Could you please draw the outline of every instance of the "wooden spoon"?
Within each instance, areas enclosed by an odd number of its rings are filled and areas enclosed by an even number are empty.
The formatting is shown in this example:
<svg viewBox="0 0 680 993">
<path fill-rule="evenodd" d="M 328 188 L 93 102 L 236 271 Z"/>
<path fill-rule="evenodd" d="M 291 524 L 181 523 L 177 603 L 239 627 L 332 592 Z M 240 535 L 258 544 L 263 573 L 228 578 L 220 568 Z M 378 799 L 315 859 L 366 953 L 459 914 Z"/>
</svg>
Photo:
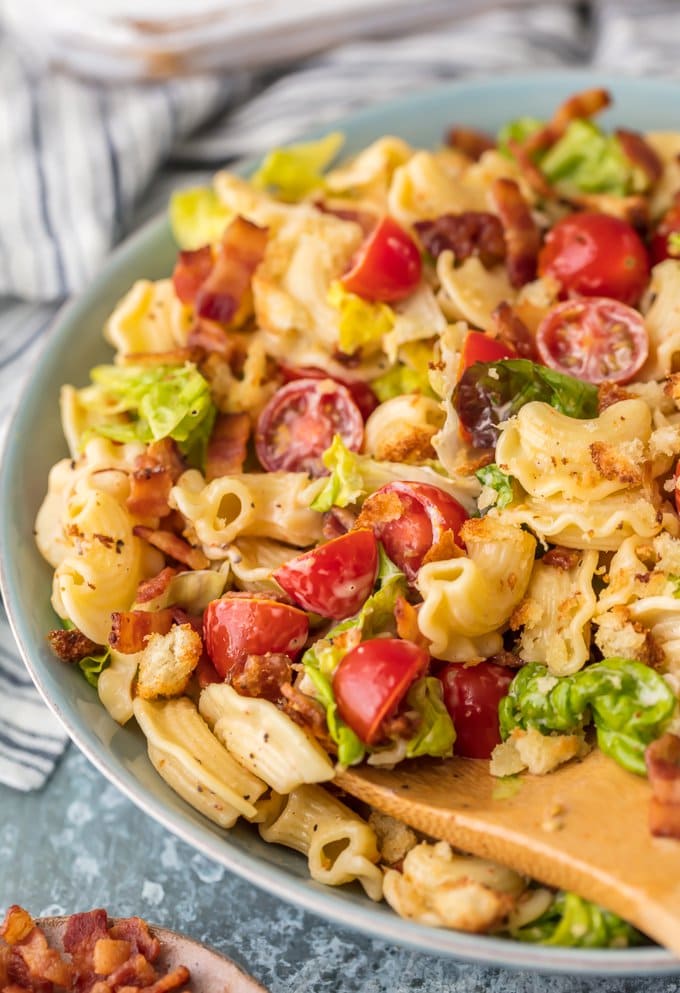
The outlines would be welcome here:
<svg viewBox="0 0 680 993">
<path fill-rule="evenodd" d="M 267 993 L 266 989 L 240 969 L 234 962 L 210 948 L 173 931 L 153 925 L 150 930 L 161 941 L 161 952 L 155 964 L 159 968 L 170 970 L 184 964 L 190 971 L 192 977 L 188 986 L 192 993 Z M 63 937 L 69 917 L 36 918 L 36 923 L 44 932 L 51 946 L 63 951 Z M 109 918 L 109 924 L 115 923 L 117 918 Z"/>
<path fill-rule="evenodd" d="M 524 775 L 508 782 L 492 777 L 485 761 L 458 758 L 409 762 L 392 771 L 366 766 L 338 774 L 334 782 L 351 795 L 433 837 L 445 840 L 462 850 L 495 860 L 552 886 L 577 893 L 612 910 L 658 942 L 680 956 L 680 842 L 650 837 L 647 815 L 651 793 L 649 782 L 626 771 L 596 749 L 580 762 L 571 762 L 547 776 Z"/>
</svg>

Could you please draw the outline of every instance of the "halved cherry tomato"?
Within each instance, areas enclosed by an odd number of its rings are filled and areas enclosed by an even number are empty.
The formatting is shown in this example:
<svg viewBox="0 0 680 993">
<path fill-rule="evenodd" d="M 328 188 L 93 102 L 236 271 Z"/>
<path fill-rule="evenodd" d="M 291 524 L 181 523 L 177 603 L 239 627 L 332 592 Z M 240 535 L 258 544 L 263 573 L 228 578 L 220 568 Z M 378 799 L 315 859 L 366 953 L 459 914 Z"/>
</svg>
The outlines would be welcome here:
<svg viewBox="0 0 680 993">
<path fill-rule="evenodd" d="M 458 379 L 466 369 L 477 362 L 492 362 L 517 357 L 516 352 L 502 342 L 480 331 L 468 331 L 462 345 L 458 370 Z"/>
<path fill-rule="evenodd" d="M 412 237 L 390 217 L 386 215 L 376 226 L 363 243 L 348 272 L 342 276 L 341 283 L 346 290 L 366 299 L 387 302 L 396 302 L 412 294 L 420 282 L 422 267 L 420 252 Z"/>
<path fill-rule="evenodd" d="M 537 329 L 536 344 L 542 362 L 551 368 L 591 383 L 624 383 L 630 381 L 642 366 L 648 356 L 649 342 L 645 325 L 640 313 L 616 300 L 602 297 L 568 301 L 551 308 Z"/>
<path fill-rule="evenodd" d="M 444 703 L 453 721 L 456 733 L 454 750 L 457 755 L 473 758 L 489 758 L 495 746 L 501 742 L 499 726 L 498 706 L 501 699 L 506 696 L 515 673 L 510 669 L 484 660 L 476 665 L 466 667 L 458 663 L 447 664 L 438 674 L 443 688 Z"/>
<path fill-rule="evenodd" d="M 649 279 L 649 260 L 645 245 L 633 227 L 625 221 L 603 213 L 582 212 L 567 216 L 556 224 L 549 232 L 539 255 L 538 266 L 539 276 L 550 275 L 558 280 L 566 295 L 610 297 L 631 305 L 636 304 Z"/>
<path fill-rule="evenodd" d="M 429 655 L 425 650 L 412 642 L 396 638 L 375 638 L 363 642 L 346 654 L 333 675 L 333 688 L 340 716 L 366 745 L 380 739 L 382 722 L 394 712 L 414 681 L 426 671 L 429 661 Z"/>
<path fill-rule="evenodd" d="M 289 561 L 273 573 L 274 578 L 290 597 L 306 610 L 340 621 L 356 613 L 373 590 L 378 564 L 378 546 L 373 531 L 358 529 L 340 536 Z"/>
<path fill-rule="evenodd" d="M 376 536 L 383 544 L 386 553 L 411 581 L 415 578 L 426 554 L 448 529 L 452 531 L 454 538 L 459 544 L 458 533 L 468 514 L 458 501 L 443 490 L 433 485 L 416 482 L 398 481 L 386 484 L 369 497 L 364 503 L 359 523 L 372 528 Z"/>
<path fill-rule="evenodd" d="M 279 367 L 286 383 L 299 379 L 323 379 L 330 378 L 347 388 L 365 420 L 379 404 L 377 396 L 368 384 L 362 380 L 351 381 L 328 373 L 318 367 L 304 367 L 300 368 L 281 364 Z"/>
<path fill-rule="evenodd" d="M 267 471 L 305 471 L 314 476 L 326 475 L 328 471 L 321 460 L 321 455 L 331 444 L 336 433 L 340 435 L 348 449 L 359 452 L 363 442 L 363 418 L 348 389 L 330 378 L 318 379 L 296 379 L 276 391 L 259 416 L 255 436 L 256 453 L 261 464 Z"/>
<path fill-rule="evenodd" d="M 210 244 L 196 250 L 179 252 L 172 277 L 173 284 L 176 294 L 184 304 L 193 304 L 200 288 L 211 273 L 214 263 L 213 253 Z"/>
<path fill-rule="evenodd" d="M 294 658 L 305 643 L 308 632 L 308 618 L 302 610 L 272 599 L 238 594 L 226 594 L 225 596 L 208 604 L 203 616 L 203 633 L 205 649 L 219 674 L 224 678 L 250 654 L 282 653 Z"/>
</svg>

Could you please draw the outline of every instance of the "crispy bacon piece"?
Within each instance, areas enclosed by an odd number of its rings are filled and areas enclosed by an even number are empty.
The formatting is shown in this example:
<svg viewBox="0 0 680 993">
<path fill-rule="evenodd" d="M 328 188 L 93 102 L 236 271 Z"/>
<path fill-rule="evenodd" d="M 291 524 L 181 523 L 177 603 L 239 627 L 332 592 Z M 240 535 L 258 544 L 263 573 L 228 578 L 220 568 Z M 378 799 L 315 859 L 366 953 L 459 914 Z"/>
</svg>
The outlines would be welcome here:
<svg viewBox="0 0 680 993">
<path fill-rule="evenodd" d="M 134 916 L 117 921 L 111 927 L 109 933 L 112 939 L 129 941 L 133 950 L 142 954 L 151 962 L 155 962 L 161 950 L 161 944 L 158 938 L 151 933 L 146 922 L 138 916 Z"/>
<path fill-rule="evenodd" d="M 112 648 L 124 654 L 135 654 L 144 648 L 147 637 L 152 633 L 167 634 L 175 621 L 175 614 L 172 607 L 156 611 L 146 611 L 136 610 L 121 612 L 113 612 L 111 616 L 111 630 L 109 636 L 109 643 Z"/>
<path fill-rule="evenodd" d="M 68 663 L 77 663 L 82 659 L 102 651 L 104 646 L 98 645 L 77 629 L 66 630 L 56 629 L 47 633 L 47 639 L 54 654 L 62 661 Z"/>
<path fill-rule="evenodd" d="M 534 192 L 540 197 L 544 199 L 550 198 L 555 195 L 551 186 L 539 168 L 533 161 L 529 153 L 525 150 L 524 146 L 515 140 L 508 140 L 508 147 L 518 164 L 524 179 Z"/>
<path fill-rule="evenodd" d="M 417 221 L 414 226 L 426 250 L 436 259 L 445 250 L 452 251 L 457 262 L 476 255 L 487 269 L 504 260 L 506 253 L 506 241 L 504 237 L 503 227 L 497 216 L 489 212 L 473 211 L 466 211 L 456 214 L 451 213 L 442 215 L 432 220 Z"/>
<path fill-rule="evenodd" d="M 171 580 L 183 570 L 178 567 L 167 566 L 155 576 L 149 579 L 143 581 L 138 585 L 135 602 L 139 604 L 143 603 L 147 603 L 162 595 L 167 589 Z"/>
<path fill-rule="evenodd" d="M 645 754 L 646 765 L 653 794 L 649 812 L 650 833 L 654 836 L 680 839 L 680 737 L 671 733 L 667 733 L 647 747 Z"/>
<path fill-rule="evenodd" d="M 523 150 L 529 154 L 546 149 L 559 140 L 565 132 L 572 121 L 593 116 L 611 104 L 611 96 L 607 90 L 600 88 L 592 88 L 572 95 L 558 107 L 547 125 L 528 136 L 522 144 Z"/>
<path fill-rule="evenodd" d="M 529 329 L 507 301 L 502 301 L 492 313 L 493 329 L 498 339 L 513 349 L 520 358 L 525 358 L 535 362 L 539 360 L 534 337 Z"/>
<path fill-rule="evenodd" d="M 169 991 L 175 990 L 182 986 L 189 980 L 190 976 L 189 970 L 183 965 L 177 967 L 170 973 L 159 979 L 144 991 L 144 993 L 169 993 Z"/>
<path fill-rule="evenodd" d="M 493 137 L 486 133 L 470 127 L 457 125 L 449 129 L 446 135 L 446 144 L 475 161 L 479 159 L 483 153 L 496 147 L 496 143 Z"/>
<path fill-rule="evenodd" d="M 634 395 L 618 384 L 605 382 L 598 386 L 598 413 L 602 413 L 606 409 L 616 403 L 630 398 Z"/>
<path fill-rule="evenodd" d="M 216 418 L 208 444 L 206 455 L 206 480 L 210 481 L 219 477 L 242 472 L 247 453 L 247 445 L 251 429 L 250 419 L 248 413 L 219 413 Z"/>
<path fill-rule="evenodd" d="M 380 726 L 381 740 L 388 739 L 402 738 L 407 740 L 413 737 L 418 729 L 421 720 L 420 716 L 414 713 L 409 712 L 385 718 Z"/>
<path fill-rule="evenodd" d="M 541 241 L 540 231 L 524 198 L 516 181 L 506 177 L 499 177 L 492 183 L 491 198 L 502 222 L 507 253 L 506 263 L 510 280 L 513 286 L 519 288 L 536 277 L 537 262 Z"/>
<path fill-rule="evenodd" d="M 179 536 L 167 530 L 157 530 L 137 524 L 133 529 L 133 534 L 147 542 L 161 551 L 168 557 L 195 570 L 204 569 L 209 566 L 209 561 L 201 549 L 195 547 Z"/>
<path fill-rule="evenodd" d="M 206 245 L 196 250 L 179 252 L 172 278 L 174 289 L 179 299 L 186 304 L 193 304 L 199 289 L 208 277 L 213 267 L 213 253 L 211 245 Z"/>
<path fill-rule="evenodd" d="M 284 700 L 280 705 L 282 710 L 293 720 L 318 740 L 325 750 L 334 753 L 338 750 L 328 732 L 324 709 L 321 704 L 304 694 L 290 683 L 284 683 L 281 687 L 281 694 Z"/>
<path fill-rule="evenodd" d="M 50 948 L 43 932 L 38 927 L 34 927 L 27 936 L 13 946 L 10 955 L 8 972 L 13 979 L 30 983 L 29 990 L 52 990 L 52 984 L 70 989 L 72 980 L 72 966 L 54 949 Z"/>
<path fill-rule="evenodd" d="M 171 510 L 168 501 L 170 490 L 186 467 L 185 462 L 174 440 L 169 437 L 150 443 L 144 453 L 136 458 L 130 481 L 130 494 L 126 502 L 128 510 L 133 514 L 144 517 L 165 517 Z"/>
<path fill-rule="evenodd" d="M 543 555 L 542 561 L 544 564 L 566 571 L 577 566 L 580 558 L 579 550 L 567 548 L 560 546 L 555 546 Z"/>
<path fill-rule="evenodd" d="M 231 672 L 230 681 L 239 694 L 250 697 L 263 698 L 275 703 L 282 699 L 282 685 L 291 682 L 292 674 L 291 657 L 281 653 L 267 653 L 261 655 L 252 654 L 247 656 L 243 663 Z"/>
<path fill-rule="evenodd" d="M 663 171 L 663 163 L 656 152 L 640 133 L 619 128 L 615 133 L 625 154 L 634 166 L 644 173 L 650 186 L 657 182 Z"/>
<path fill-rule="evenodd" d="M 237 313 L 250 288 L 252 276 L 264 256 L 267 240 L 267 230 L 238 215 L 225 229 L 212 269 L 196 293 L 194 304 L 197 316 L 228 325 Z"/>
<path fill-rule="evenodd" d="M 512 669 L 520 669 L 525 663 L 520 657 L 509 651 L 503 650 L 487 658 L 486 661 L 496 665 Z"/>
<path fill-rule="evenodd" d="M 5 918 L 0 927 L 0 937 L 9 945 L 14 945 L 25 939 L 35 927 L 35 922 L 29 913 L 18 905 L 11 905 L 6 912 Z"/>
<path fill-rule="evenodd" d="M 72 953 L 85 944 L 90 945 L 93 949 L 96 942 L 99 938 L 106 937 L 108 933 L 108 915 L 104 909 L 98 908 L 91 911 L 70 915 L 64 935 L 63 942 L 65 951 Z"/>
</svg>

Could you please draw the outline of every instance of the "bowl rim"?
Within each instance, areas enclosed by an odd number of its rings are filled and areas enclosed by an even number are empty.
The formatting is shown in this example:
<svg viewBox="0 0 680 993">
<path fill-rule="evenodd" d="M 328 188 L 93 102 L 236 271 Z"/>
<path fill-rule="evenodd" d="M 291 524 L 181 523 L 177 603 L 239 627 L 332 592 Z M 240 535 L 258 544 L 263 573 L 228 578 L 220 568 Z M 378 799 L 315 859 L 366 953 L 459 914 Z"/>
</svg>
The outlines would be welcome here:
<svg viewBox="0 0 680 993">
<path fill-rule="evenodd" d="M 432 928 L 386 914 L 375 914 L 368 900 L 350 903 L 337 898 L 331 889 L 299 879 L 283 867 L 264 863 L 256 856 L 240 851 L 210 828 L 200 827 L 145 792 L 143 786 L 112 752 L 99 748 L 88 740 L 87 732 L 65 714 L 60 701 L 52 698 L 44 685 L 40 663 L 35 661 L 22 618 L 24 608 L 13 574 L 13 562 L 0 555 L 0 589 L 10 625 L 26 667 L 41 696 L 64 727 L 70 738 L 98 770 L 138 807 L 179 838 L 225 868 L 275 896 L 372 939 L 390 942 L 424 953 L 465 960 L 482 965 L 556 973 L 587 975 L 655 975 L 680 973 L 680 961 L 668 951 L 657 946 L 622 949 L 578 949 L 531 945 L 505 938 Z M 558 68 L 528 72 L 509 72 L 493 77 L 469 77 L 431 86 L 366 107 L 318 127 L 304 130 L 295 140 L 311 140 L 333 129 L 379 126 L 380 118 L 387 113 L 429 112 L 449 97 L 459 100 L 470 94 L 497 93 L 500 86 L 516 88 L 605 86 L 612 89 L 646 91 L 658 97 L 660 88 L 680 96 L 680 81 L 661 77 L 641 78 L 579 68 Z M 59 350 L 73 336 L 73 328 L 129 259 L 138 257 L 146 247 L 171 235 L 164 212 L 146 221 L 112 250 L 100 270 L 83 291 L 62 305 L 49 323 L 42 348 L 32 364 L 31 374 L 44 373 L 57 362 Z M 9 420 L 0 457 L 0 507 L 12 507 L 14 466 L 21 462 L 17 440 L 21 435 L 24 399 L 29 392 L 32 375 L 28 376 Z M 9 548 L 11 525 L 9 512 L 0 515 L 0 548 Z M 229 170 L 247 173 L 258 161 L 254 159 L 229 164 Z"/>
</svg>

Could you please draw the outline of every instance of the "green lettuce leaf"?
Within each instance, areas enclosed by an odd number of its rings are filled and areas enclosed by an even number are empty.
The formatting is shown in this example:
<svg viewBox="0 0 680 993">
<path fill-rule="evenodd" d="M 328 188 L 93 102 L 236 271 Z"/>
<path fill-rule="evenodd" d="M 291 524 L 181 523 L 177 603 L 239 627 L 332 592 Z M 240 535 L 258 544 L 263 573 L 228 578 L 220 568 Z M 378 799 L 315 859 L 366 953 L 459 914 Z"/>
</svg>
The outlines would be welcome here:
<svg viewBox="0 0 680 993">
<path fill-rule="evenodd" d="M 350 356 L 360 349 L 365 349 L 369 346 L 379 346 L 387 333 L 392 329 L 395 319 L 394 311 L 387 304 L 371 302 L 344 289 L 338 280 L 331 282 L 327 295 L 327 302 L 339 312 L 339 334 L 338 343 L 340 351 Z"/>
<path fill-rule="evenodd" d="M 306 673 L 314 685 L 319 702 L 326 708 L 326 720 L 329 732 L 338 749 L 338 762 L 344 766 L 351 766 L 362 761 L 366 753 L 366 748 L 356 734 L 337 714 L 337 707 L 332 688 L 331 678 L 319 669 L 306 662 L 305 667 Z"/>
<path fill-rule="evenodd" d="M 98 366 L 91 371 L 91 378 L 98 390 L 80 391 L 80 396 L 93 415 L 101 414 L 102 420 L 87 430 L 84 441 L 94 433 L 120 442 L 139 441 L 146 443 L 168 437 L 173 438 L 192 463 L 200 466 L 203 462 L 207 444 L 216 414 L 208 383 L 192 364 L 188 363 L 183 366 Z M 125 422 L 106 419 L 123 413 L 128 416 Z"/>
<path fill-rule="evenodd" d="M 527 664 L 520 669 L 510 685 L 508 694 L 499 704 L 500 729 L 504 740 L 515 727 L 533 727 L 545 735 L 553 732 L 572 733 L 582 729 L 591 722 L 595 725 L 598 745 L 602 751 L 628 770 L 642 776 L 646 775 L 644 752 L 649 743 L 662 735 L 676 712 L 677 702 L 673 692 L 660 674 L 643 663 L 621 658 L 608 658 L 567 676 L 559 677 L 552 676 L 546 666 L 536 663 Z"/>
<path fill-rule="evenodd" d="M 220 240 L 226 226 L 233 218 L 233 212 L 222 203 L 214 190 L 210 187 L 196 187 L 177 191 L 171 195 L 169 206 L 169 219 L 174 238 L 179 247 L 184 250 L 195 250 L 203 246 Z"/>
<path fill-rule="evenodd" d="M 469 433 L 474 447 L 494 447 L 497 439 L 498 425 L 512 416 L 524 405 L 532 401 L 543 401 L 570 417 L 586 419 L 597 416 L 597 387 L 525 359 L 509 359 L 488 363 L 476 362 L 465 370 L 454 390 L 452 401 L 462 423 Z"/>
<path fill-rule="evenodd" d="M 316 141 L 301 143 L 275 149 L 266 156 L 258 169 L 250 178 L 251 184 L 257 188 L 271 190 L 282 199 L 295 202 L 323 185 L 323 172 L 329 166 L 344 142 L 344 135 L 339 132 L 333 132 Z"/>
<path fill-rule="evenodd" d="M 498 494 L 494 506 L 498 509 L 502 509 L 511 504 L 514 498 L 513 477 L 503 472 L 495 463 L 492 463 L 476 471 L 475 475 L 482 485 L 486 486 L 492 489 Z"/>
<path fill-rule="evenodd" d="M 453 755 L 453 746 L 456 736 L 452 720 L 444 704 L 442 686 L 440 680 L 434 677 L 422 677 L 413 684 L 407 695 L 407 702 L 410 708 L 418 712 L 421 720 L 417 731 L 407 744 L 406 757 L 411 758 L 427 755 L 435 757 L 447 757 Z"/>
<path fill-rule="evenodd" d="M 522 941 L 546 945 L 567 947 L 606 948 L 626 947 L 646 943 L 645 937 L 632 926 L 615 914 L 571 892 L 558 892 L 547 910 L 538 918 L 529 924 L 512 932 L 513 937 Z"/>
<path fill-rule="evenodd" d="M 78 665 L 84 677 L 88 683 L 96 689 L 97 687 L 100 674 L 107 668 L 110 663 L 111 650 L 110 646 L 102 647 L 102 651 L 85 657 L 78 661 Z M 62 619 L 62 627 L 66 630 L 72 630 L 76 627 L 69 619 Z"/>
<path fill-rule="evenodd" d="M 404 343 L 399 350 L 400 360 L 393 367 L 370 383 L 379 400 L 383 402 L 394 397 L 410 393 L 416 393 L 433 398 L 438 399 L 430 384 L 429 367 L 433 359 L 432 346 L 427 342 L 417 341 Z"/>
<path fill-rule="evenodd" d="M 567 195 L 581 193 L 604 193 L 622 196 L 637 190 L 639 183 L 634 173 L 631 162 L 625 155 L 617 138 L 603 133 L 591 120 L 573 120 L 563 135 L 540 159 L 540 169 L 551 184 Z"/>
<path fill-rule="evenodd" d="M 512 153 L 507 145 L 510 141 L 522 143 L 530 136 L 544 126 L 544 122 L 538 119 L 529 116 L 525 116 L 506 123 L 499 131 L 497 137 L 497 146 L 499 151 L 507 157 L 512 157 Z"/>
</svg>

